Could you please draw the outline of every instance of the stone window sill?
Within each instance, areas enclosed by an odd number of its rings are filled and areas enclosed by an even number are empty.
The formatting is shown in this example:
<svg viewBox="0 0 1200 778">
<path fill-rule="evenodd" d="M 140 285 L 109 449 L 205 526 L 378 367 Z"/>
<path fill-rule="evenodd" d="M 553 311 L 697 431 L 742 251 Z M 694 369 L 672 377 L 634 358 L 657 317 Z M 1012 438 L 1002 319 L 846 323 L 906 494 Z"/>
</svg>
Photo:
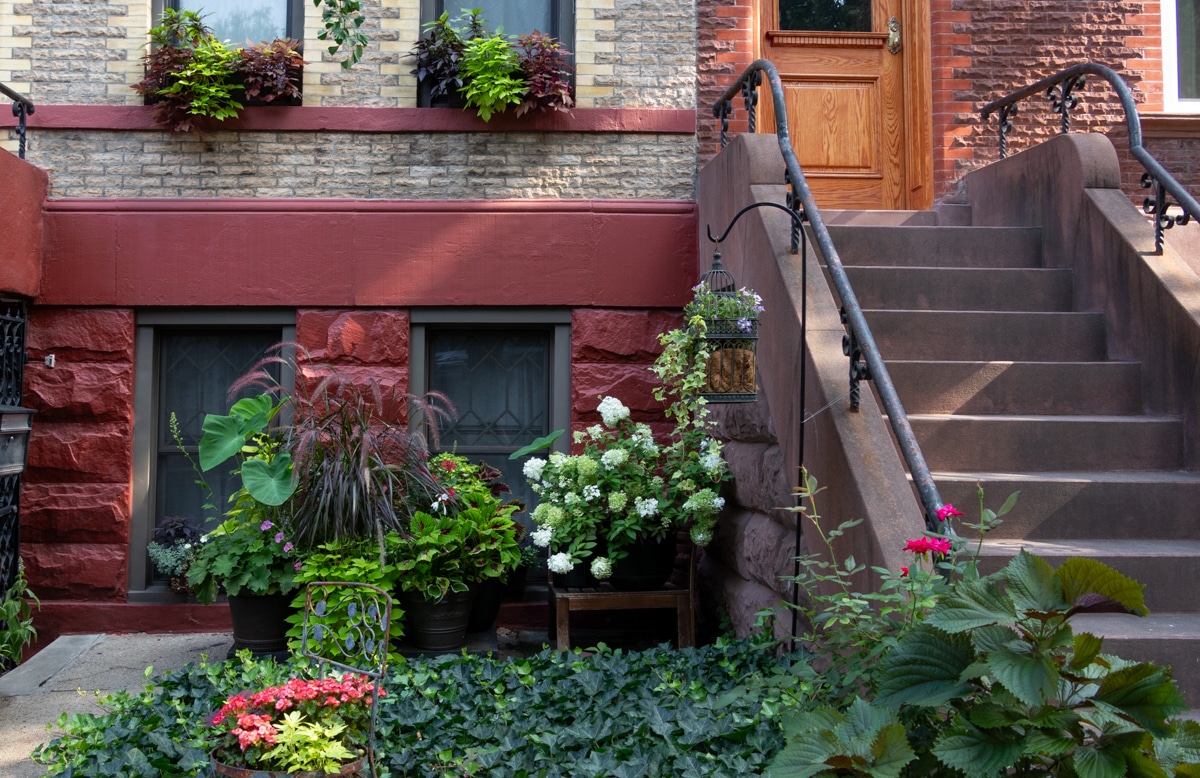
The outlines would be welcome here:
<svg viewBox="0 0 1200 778">
<path fill-rule="evenodd" d="M 465 132 L 577 132 L 691 134 L 697 129 L 695 110 L 635 108 L 630 109 L 576 108 L 570 114 L 558 113 L 521 117 L 498 115 L 489 122 L 482 121 L 473 112 L 447 108 L 284 107 L 250 107 L 236 120 L 199 124 L 205 131 L 321 131 L 414 133 Z M 27 118 L 31 135 L 40 129 L 163 131 L 163 127 L 153 121 L 149 106 L 52 105 L 37 105 L 35 114 Z M 0 115 L 0 127 L 15 127 L 15 117 Z"/>
<path fill-rule="evenodd" d="M 1142 113 L 1140 118 L 1144 139 L 1200 139 L 1200 114 L 1170 113 Z"/>
</svg>

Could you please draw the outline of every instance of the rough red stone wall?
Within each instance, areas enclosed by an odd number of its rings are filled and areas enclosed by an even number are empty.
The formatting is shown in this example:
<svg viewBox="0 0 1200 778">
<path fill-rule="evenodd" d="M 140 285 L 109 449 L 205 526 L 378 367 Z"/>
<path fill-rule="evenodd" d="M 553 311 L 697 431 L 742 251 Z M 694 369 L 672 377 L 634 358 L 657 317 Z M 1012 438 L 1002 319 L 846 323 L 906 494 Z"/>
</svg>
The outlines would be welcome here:
<svg viewBox="0 0 1200 778">
<path fill-rule="evenodd" d="M 409 340 L 410 318 L 408 309 L 299 309 L 297 313 L 297 341 L 308 353 L 314 363 L 331 367 L 341 375 L 358 383 L 374 381 L 387 393 L 397 396 L 407 393 L 409 385 Z M 305 375 L 296 377 L 298 381 L 306 381 L 309 388 L 322 377 L 319 371 L 305 371 Z"/>
<path fill-rule="evenodd" d="M 572 312 L 571 426 L 574 431 L 601 422 L 596 410 L 601 396 L 614 396 L 630 408 L 632 419 L 646 422 L 657 428 L 664 428 L 661 404 L 650 395 L 659 382 L 649 368 L 661 351 L 657 335 L 682 325 L 682 316 L 677 312 L 660 310 L 600 309 L 579 308 Z"/>
<path fill-rule="evenodd" d="M 31 360 L 25 371 L 24 403 L 38 410 L 31 435 L 28 468 L 22 482 L 21 548 L 31 588 L 43 600 L 123 601 L 128 589 L 128 550 L 131 508 L 133 389 L 135 321 L 129 309 L 70 309 L 35 307 L 30 312 L 26 341 Z M 52 369 L 41 364 L 44 356 L 54 353 L 57 365 Z"/>
<path fill-rule="evenodd" d="M 697 0 L 698 40 L 698 58 L 697 67 L 698 89 L 697 123 L 698 163 L 701 167 L 720 151 L 719 138 L 720 123 L 712 114 L 713 105 L 736 78 L 754 59 L 753 0 Z M 730 133 L 748 131 L 746 115 L 743 110 L 730 125 Z M 737 99 L 734 107 L 741 107 L 741 100 Z"/>
<path fill-rule="evenodd" d="M 1161 41 L 1156 0 L 931 0 L 933 83 L 935 195 L 941 199 L 952 192 L 958 180 L 968 171 L 999 158 L 995 119 L 984 126 L 978 113 L 985 104 L 1077 62 L 1092 61 L 1109 66 L 1124 77 L 1141 106 L 1161 107 Z M 1127 149 L 1124 115 L 1109 86 L 1093 79 L 1083 92 L 1079 107 L 1072 114 L 1072 131 L 1096 131 L 1109 133 L 1120 152 Z M 1059 119 L 1043 96 L 1024 101 L 1009 138 L 1009 152 L 1018 152 L 1058 132 Z M 1137 187 L 1132 167 L 1125 180 L 1130 193 Z"/>
</svg>

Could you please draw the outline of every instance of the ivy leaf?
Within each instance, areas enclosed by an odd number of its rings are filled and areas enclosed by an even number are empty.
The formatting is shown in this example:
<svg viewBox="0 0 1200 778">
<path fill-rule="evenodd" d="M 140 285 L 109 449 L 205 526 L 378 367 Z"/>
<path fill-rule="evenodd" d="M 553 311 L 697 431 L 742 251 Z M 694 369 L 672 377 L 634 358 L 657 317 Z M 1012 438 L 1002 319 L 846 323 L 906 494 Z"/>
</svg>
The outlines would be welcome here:
<svg viewBox="0 0 1200 778">
<path fill-rule="evenodd" d="M 946 731 L 936 742 L 932 752 L 945 764 L 975 778 L 982 778 L 999 775 L 1001 771 L 1013 764 L 1020 756 L 1023 750 L 1023 743 L 1021 739 L 1005 738 L 985 732 L 969 725 L 963 725 Z"/>
<path fill-rule="evenodd" d="M 959 681 L 961 674 L 976 658 L 969 639 L 966 635 L 952 635 L 928 625 L 921 625 L 903 637 L 881 663 L 876 703 L 883 706 L 895 708 L 903 704 L 927 706 L 937 706 L 970 690 L 971 684 Z"/>
<path fill-rule="evenodd" d="M 949 633 L 959 633 L 980 627 L 1015 621 L 1017 614 L 1012 600 L 1004 594 L 994 582 L 983 580 L 960 583 L 951 593 L 944 596 L 927 618 L 927 623 Z"/>
<path fill-rule="evenodd" d="M 1063 598 L 1062 587 L 1055 576 L 1054 568 L 1046 561 L 1029 553 L 1023 549 L 1003 570 L 1003 576 L 1007 585 L 1006 590 L 1019 610 L 1043 613 L 1064 610 L 1068 604 Z"/>
<path fill-rule="evenodd" d="M 1092 559 L 1075 557 L 1066 560 L 1055 573 L 1060 582 L 1067 602 L 1072 605 L 1069 615 L 1082 612 L 1101 612 L 1107 601 L 1118 604 L 1128 613 L 1144 616 L 1150 614 L 1144 604 L 1143 585 L 1104 564 Z M 1084 595 L 1100 595 L 1100 600 L 1081 601 Z"/>
</svg>

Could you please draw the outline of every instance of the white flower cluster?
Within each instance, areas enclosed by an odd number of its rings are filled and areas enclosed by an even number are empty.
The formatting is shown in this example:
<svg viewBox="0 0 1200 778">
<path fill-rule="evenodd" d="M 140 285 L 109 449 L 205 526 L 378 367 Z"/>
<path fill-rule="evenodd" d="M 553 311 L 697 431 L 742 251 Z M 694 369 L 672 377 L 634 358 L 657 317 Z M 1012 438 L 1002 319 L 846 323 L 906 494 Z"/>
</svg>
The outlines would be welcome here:
<svg viewBox="0 0 1200 778">
<path fill-rule="evenodd" d="M 637 498 L 635 501 L 635 510 L 639 516 L 646 517 L 652 517 L 658 512 L 658 500 L 655 498 Z"/>
<path fill-rule="evenodd" d="M 565 574 L 569 573 L 574 566 L 570 556 L 566 553 L 560 552 L 550 556 L 548 559 L 548 566 L 549 570 L 555 573 Z"/>
<path fill-rule="evenodd" d="M 597 409 L 601 415 L 604 425 L 611 429 L 616 427 L 620 421 L 629 418 L 630 414 L 630 410 L 617 398 L 606 396 L 601 401 Z"/>
<path fill-rule="evenodd" d="M 594 484 L 584 485 L 583 492 L 583 500 L 590 503 L 591 501 L 600 497 L 601 493 L 600 487 Z"/>
<path fill-rule="evenodd" d="M 601 463 L 608 469 L 612 469 L 620 466 L 624 464 L 628 461 L 628 453 L 625 449 L 616 448 L 606 450 L 601 457 Z"/>
<path fill-rule="evenodd" d="M 527 460 L 523 467 L 523 473 L 530 481 L 540 481 L 542 476 L 542 472 L 548 462 L 540 458 L 532 458 Z"/>
<path fill-rule="evenodd" d="M 602 580 L 609 578 L 612 574 L 612 563 L 607 557 L 597 557 L 593 559 L 590 568 L 591 574 L 596 578 Z"/>
<path fill-rule="evenodd" d="M 552 528 L 548 526 L 543 526 L 538 529 L 533 531 L 530 535 L 532 543 L 536 546 L 542 548 L 548 547 L 551 541 L 553 532 Z"/>
</svg>

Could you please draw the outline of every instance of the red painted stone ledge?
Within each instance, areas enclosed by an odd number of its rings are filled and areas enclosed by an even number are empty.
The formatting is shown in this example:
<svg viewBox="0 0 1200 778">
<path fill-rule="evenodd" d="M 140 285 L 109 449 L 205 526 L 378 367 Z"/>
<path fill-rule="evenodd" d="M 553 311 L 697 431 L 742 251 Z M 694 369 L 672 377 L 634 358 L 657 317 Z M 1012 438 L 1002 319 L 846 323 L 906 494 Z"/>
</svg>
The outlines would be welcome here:
<svg viewBox="0 0 1200 778">
<path fill-rule="evenodd" d="M 580 214 L 690 215 L 695 213 L 696 203 L 690 200 L 619 200 L 597 199 L 563 200 L 539 199 L 489 200 L 384 200 L 297 198 L 60 198 L 45 200 L 44 210 L 54 212 L 201 212 L 272 213 L 440 213 Z"/>
<path fill-rule="evenodd" d="M 311 131 L 416 133 L 467 132 L 582 132 L 692 134 L 696 129 L 696 112 L 690 109 L 612 108 L 578 108 L 569 113 L 553 113 L 522 117 L 499 115 L 486 123 L 470 111 L 442 108 L 285 107 L 247 107 L 240 118 L 223 122 L 205 121 L 198 123 L 201 131 Z M 153 120 L 150 106 L 38 105 L 34 114 L 28 117 L 28 126 L 32 134 L 38 129 L 59 129 L 165 131 Z M 0 114 L 0 127 L 15 127 L 15 117 Z M 202 141 L 201 133 L 192 136 Z"/>
</svg>

